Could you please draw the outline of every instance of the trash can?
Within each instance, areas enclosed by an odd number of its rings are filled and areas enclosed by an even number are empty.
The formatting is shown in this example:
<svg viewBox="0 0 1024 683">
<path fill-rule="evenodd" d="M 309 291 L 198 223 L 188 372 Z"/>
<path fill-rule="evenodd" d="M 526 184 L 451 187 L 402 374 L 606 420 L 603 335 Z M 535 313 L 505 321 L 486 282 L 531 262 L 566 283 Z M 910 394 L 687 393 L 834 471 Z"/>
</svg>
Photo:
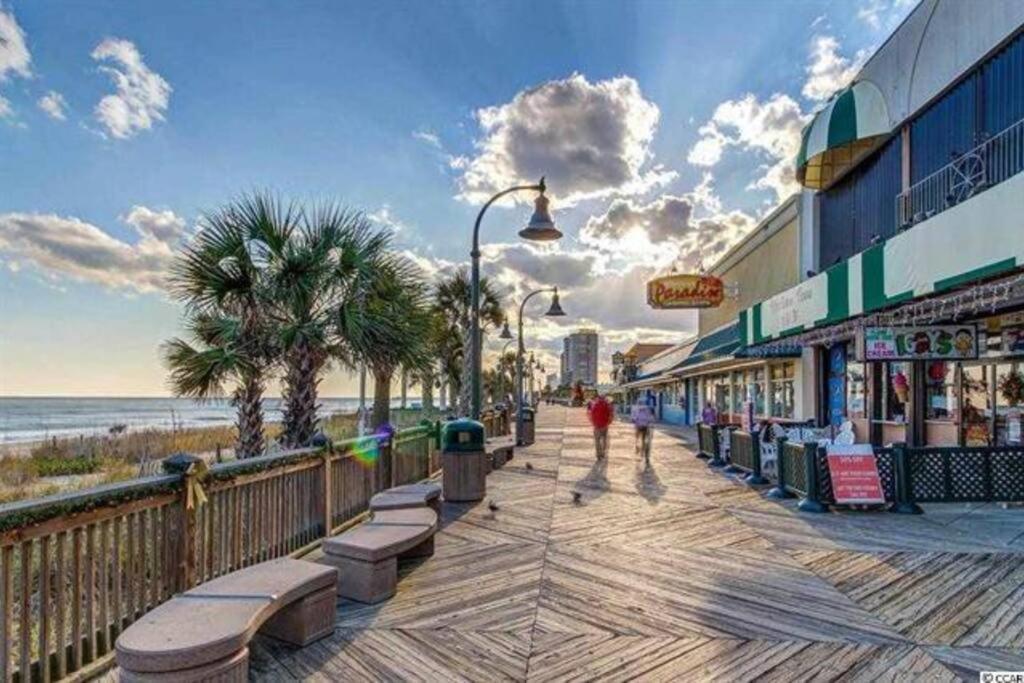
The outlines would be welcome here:
<svg viewBox="0 0 1024 683">
<path fill-rule="evenodd" d="M 520 407 L 521 415 L 522 433 L 517 435 L 517 445 L 524 446 L 532 445 L 535 441 L 535 411 L 529 407 Z"/>
<path fill-rule="evenodd" d="M 483 423 L 468 419 L 458 419 L 446 423 L 443 427 L 441 438 L 443 476 L 442 481 L 445 501 L 459 502 L 482 500 L 486 494 L 486 478 L 488 463 L 485 445 L 485 435 Z"/>
</svg>

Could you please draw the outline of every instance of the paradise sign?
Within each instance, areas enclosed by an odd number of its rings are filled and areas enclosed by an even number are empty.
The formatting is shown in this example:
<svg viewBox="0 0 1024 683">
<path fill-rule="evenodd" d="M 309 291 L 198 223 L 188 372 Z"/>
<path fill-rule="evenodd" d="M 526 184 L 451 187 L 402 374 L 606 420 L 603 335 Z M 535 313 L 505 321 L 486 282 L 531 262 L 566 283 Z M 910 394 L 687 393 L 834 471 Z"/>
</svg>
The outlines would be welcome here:
<svg viewBox="0 0 1024 683">
<path fill-rule="evenodd" d="M 654 279 L 647 284 L 647 296 L 649 305 L 656 309 L 679 309 L 716 307 L 722 303 L 724 296 L 724 286 L 719 278 L 708 275 L 684 274 L 680 275 L 671 275 Z"/>
<path fill-rule="evenodd" d="M 863 360 L 953 360 L 978 358 L 978 328 L 972 324 L 952 326 L 878 327 L 866 327 L 863 331 Z"/>
</svg>

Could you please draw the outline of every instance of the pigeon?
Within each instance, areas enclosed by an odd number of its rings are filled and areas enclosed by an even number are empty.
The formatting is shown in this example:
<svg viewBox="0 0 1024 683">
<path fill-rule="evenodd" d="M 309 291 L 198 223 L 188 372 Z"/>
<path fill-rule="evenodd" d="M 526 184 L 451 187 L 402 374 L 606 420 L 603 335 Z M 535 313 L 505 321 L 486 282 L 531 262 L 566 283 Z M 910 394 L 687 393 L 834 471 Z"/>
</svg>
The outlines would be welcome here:
<svg viewBox="0 0 1024 683">
<path fill-rule="evenodd" d="M 532 463 L 528 462 L 526 462 L 525 466 L 527 470 L 532 470 L 534 469 Z"/>
<path fill-rule="evenodd" d="M 500 509 L 498 505 L 492 500 L 488 500 L 488 507 L 492 512 Z"/>
<path fill-rule="evenodd" d="M 577 491 L 572 491 L 573 502 L 576 504 L 580 504 L 582 495 L 581 492 Z"/>
</svg>

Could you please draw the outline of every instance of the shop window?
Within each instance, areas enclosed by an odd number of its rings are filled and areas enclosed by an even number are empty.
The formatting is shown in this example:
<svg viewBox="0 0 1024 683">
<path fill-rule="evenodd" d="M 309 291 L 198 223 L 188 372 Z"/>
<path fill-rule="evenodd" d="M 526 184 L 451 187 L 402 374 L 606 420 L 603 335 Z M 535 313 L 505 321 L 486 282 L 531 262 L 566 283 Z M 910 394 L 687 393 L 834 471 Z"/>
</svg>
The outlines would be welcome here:
<svg viewBox="0 0 1024 683">
<path fill-rule="evenodd" d="M 847 352 L 846 345 L 835 345 L 828 349 L 827 356 L 828 371 L 827 380 L 827 407 L 829 424 L 838 428 L 847 418 L 847 391 L 846 387 L 847 371 Z"/>
<path fill-rule="evenodd" d="M 771 413 L 772 417 L 793 418 L 795 409 L 795 363 L 787 363 L 770 367 L 771 390 Z"/>
<path fill-rule="evenodd" d="M 908 404 L 911 396 L 910 375 L 910 364 L 906 362 L 892 362 L 885 365 L 885 390 L 883 398 L 883 405 L 884 411 L 883 416 L 885 420 L 901 423 L 906 422 L 908 417 Z"/>
<path fill-rule="evenodd" d="M 961 426 L 964 445 L 971 446 L 987 446 L 991 440 L 992 397 L 993 393 L 992 366 L 985 364 L 983 365 L 964 365 L 962 372 L 962 389 Z"/>
<path fill-rule="evenodd" d="M 867 417 L 867 388 L 865 364 L 861 362 L 848 361 L 846 365 L 846 397 L 847 417 L 851 419 Z"/>
<path fill-rule="evenodd" d="M 751 394 L 754 405 L 754 411 L 756 415 L 763 416 L 767 415 L 765 402 L 766 400 L 766 381 L 764 369 L 756 369 L 751 372 Z"/>
<path fill-rule="evenodd" d="M 729 380 L 728 375 L 719 375 L 714 377 L 714 405 L 717 413 L 721 416 L 729 412 Z"/>
<path fill-rule="evenodd" d="M 1022 435 L 1022 410 L 1024 410 L 1024 363 L 1016 362 L 1004 362 L 996 365 L 996 404 L 995 445 L 1001 446 L 1008 445 L 1019 445 L 1023 442 Z"/>
<path fill-rule="evenodd" d="M 746 389 L 744 381 L 744 372 L 737 372 L 732 375 L 731 393 L 732 413 L 736 415 L 742 414 L 743 408 L 743 404 L 746 399 Z"/>
<path fill-rule="evenodd" d="M 951 420 L 955 414 L 956 404 L 955 364 L 943 361 L 930 361 L 925 364 L 925 382 L 926 386 L 925 399 L 925 418 L 931 420 Z"/>
</svg>

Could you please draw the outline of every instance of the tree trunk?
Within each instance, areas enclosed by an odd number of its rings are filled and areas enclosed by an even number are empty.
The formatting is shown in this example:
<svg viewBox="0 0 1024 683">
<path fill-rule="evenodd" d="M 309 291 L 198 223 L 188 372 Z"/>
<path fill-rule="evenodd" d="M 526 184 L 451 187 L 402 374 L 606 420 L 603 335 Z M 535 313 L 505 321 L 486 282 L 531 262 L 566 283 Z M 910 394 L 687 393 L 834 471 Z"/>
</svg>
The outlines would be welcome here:
<svg viewBox="0 0 1024 683">
<path fill-rule="evenodd" d="M 236 423 L 238 434 L 238 442 L 235 448 L 236 458 L 241 459 L 258 456 L 263 453 L 265 444 L 263 430 L 263 409 L 262 405 L 263 387 L 262 382 L 258 376 L 247 377 L 241 386 L 237 388 L 234 395 L 234 402 L 237 410 Z"/>
<path fill-rule="evenodd" d="M 390 401 L 391 381 L 393 374 L 393 370 L 380 370 L 374 369 L 373 373 L 374 377 L 374 389 L 373 406 L 371 420 L 371 427 L 375 431 L 380 427 L 390 422 Z"/>
<path fill-rule="evenodd" d="M 421 374 L 419 380 L 421 388 L 422 409 L 426 412 L 434 410 L 433 390 L 434 376 L 433 372 L 428 371 Z"/>
<path fill-rule="evenodd" d="M 448 383 L 447 380 L 442 380 L 439 390 L 439 410 L 443 412 L 447 411 L 448 408 L 447 403 Z"/>
<path fill-rule="evenodd" d="M 408 378 L 408 375 L 407 371 L 403 369 L 401 374 L 400 395 L 400 409 L 405 410 L 407 406 Z"/>
<path fill-rule="evenodd" d="M 282 442 L 286 447 L 295 448 L 307 446 L 316 432 L 317 424 L 317 390 L 322 362 L 317 359 L 317 354 L 306 343 L 300 342 L 290 354 L 285 380 Z"/>
</svg>

